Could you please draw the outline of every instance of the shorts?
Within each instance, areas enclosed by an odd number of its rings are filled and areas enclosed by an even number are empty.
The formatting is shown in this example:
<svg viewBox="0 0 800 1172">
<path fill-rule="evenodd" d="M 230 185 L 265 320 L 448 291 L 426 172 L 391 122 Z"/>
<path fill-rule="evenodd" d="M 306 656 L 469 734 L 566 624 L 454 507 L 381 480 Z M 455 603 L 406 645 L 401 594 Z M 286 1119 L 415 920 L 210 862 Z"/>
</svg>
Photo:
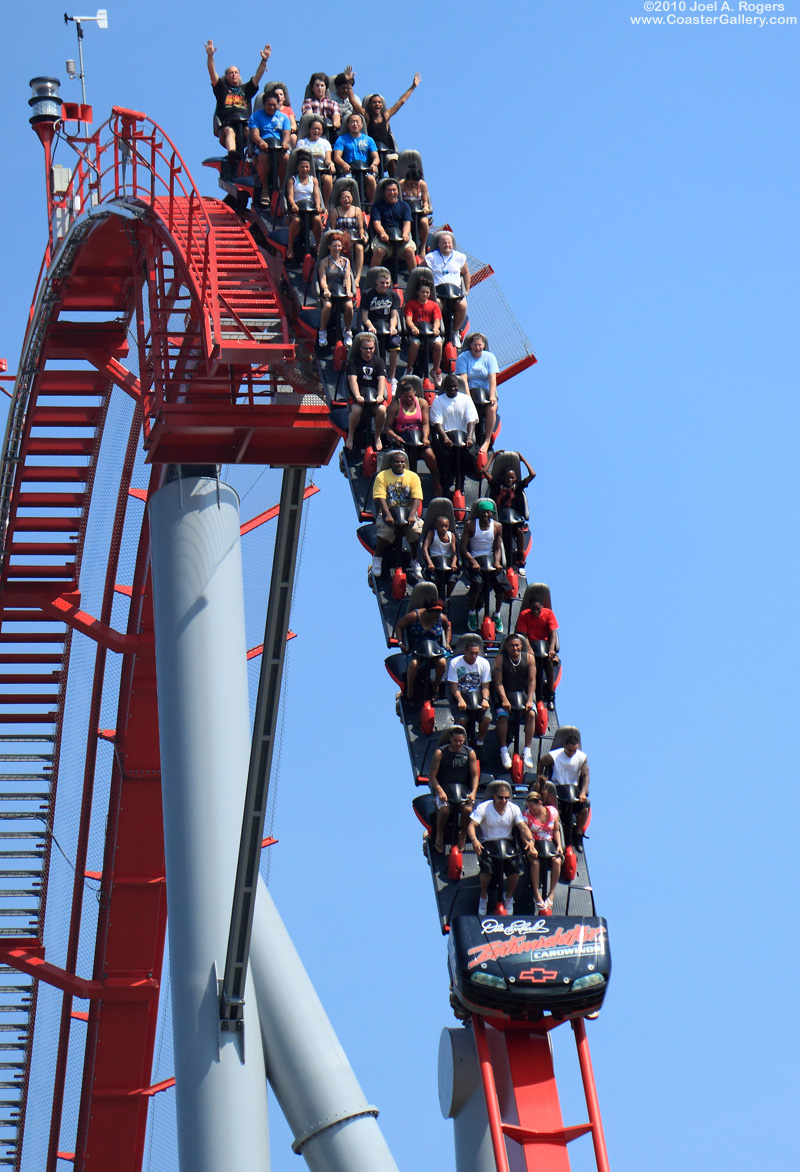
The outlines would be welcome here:
<svg viewBox="0 0 800 1172">
<path fill-rule="evenodd" d="M 391 542 L 396 538 L 399 527 L 387 524 L 380 513 L 376 518 L 376 523 L 377 535 L 379 539 Z M 423 521 L 418 515 L 413 521 L 405 524 L 402 528 L 403 536 L 410 539 L 419 539 L 422 533 L 423 527 Z"/>
<path fill-rule="evenodd" d="M 437 810 L 448 806 L 448 800 L 441 799 L 438 795 L 434 794 L 435 805 Z M 472 808 L 474 804 L 473 799 L 467 798 L 463 805 L 464 809 Z"/>
<path fill-rule="evenodd" d="M 379 249 L 385 252 L 388 256 L 392 256 L 393 243 L 391 240 L 384 242 L 376 235 L 371 238 L 369 246 L 372 250 Z M 398 241 L 398 255 L 402 255 L 404 249 L 410 247 L 414 248 L 411 240 L 405 241 Z"/>
<path fill-rule="evenodd" d="M 501 707 L 497 707 L 495 711 L 496 711 L 496 718 L 512 719 L 516 714 L 508 711 Z M 527 714 L 523 713 L 519 713 L 521 717 Z"/>
<path fill-rule="evenodd" d="M 508 579 L 504 570 L 496 570 L 491 576 L 491 584 L 493 589 L 500 591 L 506 591 L 509 587 Z M 484 581 L 483 571 L 467 568 L 467 574 L 469 582 L 471 588 L 479 589 L 483 587 Z"/>
<path fill-rule="evenodd" d="M 502 860 L 503 873 L 507 876 L 514 874 L 521 874 L 524 869 L 523 859 L 518 854 L 507 857 Z M 489 856 L 487 851 L 483 851 L 479 858 L 479 872 L 485 874 L 492 873 L 494 869 L 494 865 L 498 862 Z"/>
</svg>

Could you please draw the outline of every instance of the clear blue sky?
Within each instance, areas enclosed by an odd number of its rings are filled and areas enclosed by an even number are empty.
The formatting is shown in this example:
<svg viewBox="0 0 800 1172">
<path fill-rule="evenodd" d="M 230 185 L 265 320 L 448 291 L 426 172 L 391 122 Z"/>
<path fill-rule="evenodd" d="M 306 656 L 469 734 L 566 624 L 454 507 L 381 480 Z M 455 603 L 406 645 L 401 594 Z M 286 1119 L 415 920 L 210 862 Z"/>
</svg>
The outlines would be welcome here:
<svg viewBox="0 0 800 1172">
<path fill-rule="evenodd" d="M 504 444 L 522 449 L 539 473 L 530 495 L 535 533 L 531 569 L 550 584 L 563 635 L 562 721 L 580 724 L 592 767 L 595 816 L 588 852 L 599 908 L 609 921 L 615 970 L 605 1010 L 589 1032 L 614 1172 L 788 1165 L 795 1144 L 792 1121 L 798 1024 L 795 1006 L 797 871 L 792 863 L 799 799 L 793 770 L 797 650 L 798 26 L 632 26 L 644 0 L 539 0 L 495 6 L 443 3 L 316 9 L 313 26 L 251 6 L 227 27 L 216 4 L 109 2 L 109 31 L 86 27 L 89 98 L 102 113 L 114 103 L 144 110 L 171 133 L 205 193 L 214 193 L 213 177 L 197 164 L 215 151 L 203 41 L 211 35 L 220 47 L 220 64 L 237 63 L 248 76 L 266 40 L 274 46 L 269 76 L 287 81 L 296 107 L 310 71 L 355 64 L 359 94 L 377 89 L 392 101 L 420 69 L 423 84 L 394 122 L 400 144 L 421 149 L 438 219 L 448 219 L 468 250 L 491 263 L 540 360 L 501 392 Z M 402 1169 L 453 1167 L 450 1125 L 441 1121 L 435 1097 L 439 1029 L 449 1024 L 444 940 L 438 935 L 403 743 L 346 485 L 332 466 L 311 508 L 297 603 L 271 887 Z M 45 234 L 41 148 L 27 125 L 28 79 L 62 69 L 76 51 L 74 29 L 63 26 L 63 3 L 46 2 L 7 15 L 2 205 L 2 353 L 15 368 Z M 296 1169 L 284 1125 L 275 1118 L 273 1168 Z M 568 1078 L 563 1111 L 571 1124 L 585 1115 Z M 592 1166 L 582 1140 L 574 1147 L 574 1172 Z M 78 100 L 78 84 L 64 82 L 62 95 Z M 800 16 L 799 0 L 787 0 L 784 15 Z M 174 1167 L 153 1153 L 153 1172 Z"/>
</svg>

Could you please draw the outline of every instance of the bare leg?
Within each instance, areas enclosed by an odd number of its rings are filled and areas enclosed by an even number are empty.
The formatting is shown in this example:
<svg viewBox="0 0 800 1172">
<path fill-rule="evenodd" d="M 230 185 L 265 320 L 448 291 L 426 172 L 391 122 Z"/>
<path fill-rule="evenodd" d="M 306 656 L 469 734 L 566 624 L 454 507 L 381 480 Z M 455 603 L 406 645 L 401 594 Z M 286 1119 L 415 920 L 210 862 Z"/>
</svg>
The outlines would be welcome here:
<svg viewBox="0 0 800 1172">
<path fill-rule="evenodd" d="M 420 342 L 414 337 L 408 344 L 406 367 L 407 372 L 411 372 L 413 370 L 420 348 Z"/>
<path fill-rule="evenodd" d="M 378 451 L 382 450 L 381 432 L 385 421 L 387 408 L 384 403 L 376 406 L 374 411 L 375 439 L 375 449 Z"/>
<path fill-rule="evenodd" d="M 352 243 L 354 278 L 356 286 L 359 284 L 363 268 L 364 258 L 364 251 L 363 247 L 360 243 L 354 242 Z"/>
<path fill-rule="evenodd" d="M 541 910 L 543 903 L 542 895 L 539 884 L 539 872 L 540 868 L 538 855 L 534 854 L 530 859 L 530 874 L 532 887 L 535 901 L 537 906 L 537 910 Z"/>
<path fill-rule="evenodd" d="M 298 214 L 292 214 L 289 225 L 286 255 L 287 260 L 293 258 L 293 245 L 299 231 L 300 222 L 300 218 Z"/>
<path fill-rule="evenodd" d="M 354 441 L 354 436 L 363 412 L 363 408 L 358 404 L 353 404 L 350 409 L 348 428 L 348 435 L 345 446 L 348 450 L 352 450 Z"/>
<path fill-rule="evenodd" d="M 481 447 L 481 451 L 488 452 L 495 426 L 497 414 L 496 407 L 490 403 L 486 409 L 484 425 L 484 441 Z"/>
<path fill-rule="evenodd" d="M 373 249 L 370 265 L 370 267 L 382 267 L 387 254 L 386 250 L 380 246 Z"/>
<path fill-rule="evenodd" d="M 432 448 L 428 447 L 423 449 L 423 458 L 430 473 L 433 481 L 434 491 L 438 497 L 442 495 L 442 489 L 435 454 Z"/>
<path fill-rule="evenodd" d="M 497 721 L 497 730 L 500 747 L 506 747 L 507 743 L 508 725 L 509 723 L 507 718 L 502 716 L 498 716 Z"/>
<path fill-rule="evenodd" d="M 404 258 L 408 273 L 410 274 L 416 266 L 416 255 L 414 247 L 412 244 L 407 244 L 404 249 Z"/>
<path fill-rule="evenodd" d="M 456 305 L 454 316 L 454 327 L 457 331 L 462 326 L 467 314 L 467 299 L 463 299 Z"/>
<path fill-rule="evenodd" d="M 326 205 L 330 202 L 333 186 L 333 177 L 328 173 L 323 173 L 320 182 L 323 201 Z"/>
<path fill-rule="evenodd" d="M 509 899 L 512 899 L 520 878 L 519 873 L 514 873 L 506 877 L 506 894 Z"/>
<path fill-rule="evenodd" d="M 450 814 L 449 806 L 445 805 L 437 811 L 435 849 L 442 853 L 444 845 L 443 841 L 444 829 Z"/>
<path fill-rule="evenodd" d="M 458 841 L 459 849 L 463 851 L 466 843 L 468 825 L 471 813 L 475 805 L 471 800 L 464 803 L 461 814 Z"/>
<path fill-rule="evenodd" d="M 532 711 L 526 714 L 525 723 L 525 748 L 529 749 L 531 747 L 535 725 L 535 719 L 534 712 Z"/>
<path fill-rule="evenodd" d="M 405 690 L 405 697 L 410 700 L 413 699 L 414 692 L 414 688 L 418 671 L 418 662 L 416 658 L 412 658 L 409 663 L 407 671 Z"/>
<path fill-rule="evenodd" d="M 345 328 L 349 330 L 353 319 L 353 301 L 348 299 L 344 304 L 343 312 L 344 316 Z"/>
<path fill-rule="evenodd" d="M 491 713 L 490 709 L 487 709 L 484 714 L 479 725 L 478 736 L 478 745 L 482 744 L 488 731 L 491 721 Z"/>
<path fill-rule="evenodd" d="M 434 687 L 434 694 L 438 693 L 438 689 L 445 672 L 446 666 L 446 660 L 443 658 L 439 658 L 435 664 Z"/>
<path fill-rule="evenodd" d="M 434 371 L 441 374 L 442 343 L 441 339 L 437 338 L 430 343 L 430 350 Z"/>
<path fill-rule="evenodd" d="M 551 866 L 549 887 L 548 898 L 547 902 L 552 906 L 553 897 L 561 872 L 561 860 L 557 858 L 553 858 L 551 862 Z"/>
<path fill-rule="evenodd" d="M 370 174 L 366 174 L 364 177 L 364 190 L 366 201 L 372 203 L 374 199 L 376 187 L 376 179 Z"/>
</svg>

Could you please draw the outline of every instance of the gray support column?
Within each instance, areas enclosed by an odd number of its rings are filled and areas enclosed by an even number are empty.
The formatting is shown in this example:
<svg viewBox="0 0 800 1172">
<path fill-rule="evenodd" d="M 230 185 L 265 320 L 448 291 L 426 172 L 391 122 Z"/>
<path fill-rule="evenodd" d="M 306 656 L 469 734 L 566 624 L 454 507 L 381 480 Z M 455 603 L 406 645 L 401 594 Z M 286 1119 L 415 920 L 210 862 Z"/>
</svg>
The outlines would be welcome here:
<svg viewBox="0 0 800 1172">
<path fill-rule="evenodd" d="M 294 1150 L 301 1153 L 312 1172 L 398 1172 L 376 1120 L 377 1109 L 371 1106 L 364 1095 L 262 879 L 259 885 L 251 945 L 252 974 L 257 994 L 267 1068 L 267 1076 L 294 1135 Z"/>
<path fill-rule="evenodd" d="M 269 1165 L 265 1069 L 257 1029 L 258 1009 L 251 981 L 245 995 L 246 1062 L 242 1034 L 220 1032 L 218 980 L 222 975 L 228 937 L 250 749 L 250 737 L 238 499 L 232 488 L 204 475 L 169 482 L 151 498 L 150 507 L 158 693 L 179 1150 L 181 1172 L 267 1172 Z"/>
<path fill-rule="evenodd" d="M 443 1029 L 439 1049 L 439 1095 L 441 1111 L 445 1118 L 452 1118 L 454 1123 L 455 1163 L 456 1172 L 496 1172 L 496 1168 L 474 1036 L 471 1029 Z"/>
</svg>

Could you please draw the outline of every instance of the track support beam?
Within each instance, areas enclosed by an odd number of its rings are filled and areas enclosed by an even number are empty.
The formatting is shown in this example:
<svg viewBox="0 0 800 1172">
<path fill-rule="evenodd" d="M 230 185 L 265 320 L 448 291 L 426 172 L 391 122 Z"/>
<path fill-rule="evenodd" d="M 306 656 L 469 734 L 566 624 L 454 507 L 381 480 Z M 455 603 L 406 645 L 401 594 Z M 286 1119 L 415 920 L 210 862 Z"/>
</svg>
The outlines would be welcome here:
<svg viewBox="0 0 800 1172">
<path fill-rule="evenodd" d="M 305 493 L 306 467 L 286 468 L 283 475 L 257 699 L 252 744 L 226 960 L 220 996 L 220 1018 L 222 1030 L 241 1030 L 246 979 L 270 778 L 294 583 L 297 552 Z"/>
</svg>

